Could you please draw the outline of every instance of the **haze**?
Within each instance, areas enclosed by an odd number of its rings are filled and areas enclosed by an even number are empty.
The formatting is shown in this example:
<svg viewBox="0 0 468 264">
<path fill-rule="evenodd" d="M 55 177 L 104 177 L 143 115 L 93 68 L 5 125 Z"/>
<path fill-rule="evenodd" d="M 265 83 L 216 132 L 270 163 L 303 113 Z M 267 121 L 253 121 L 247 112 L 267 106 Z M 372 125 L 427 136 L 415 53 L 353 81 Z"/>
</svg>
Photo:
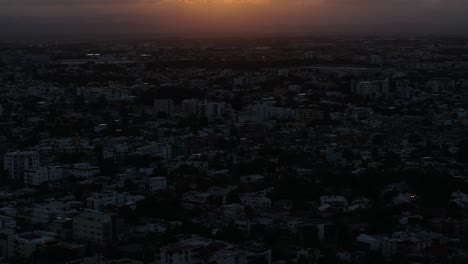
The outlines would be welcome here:
<svg viewBox="0 0 468 264">
<path fill-rule="evenodd" d="M 344 34 L 453 34 L 462 35 L 468 33 L 468 1 L 464 0 L 0 0 L 0 31 L 4 37 L 70 36 L 97 35 L 106 36 L 150 34 L 177 36 L 204 34 L 226 34 L 231 35 L 254 34 L 276 34 L 280 35 L 291 34 L 337 33 Z"/>
</svg>

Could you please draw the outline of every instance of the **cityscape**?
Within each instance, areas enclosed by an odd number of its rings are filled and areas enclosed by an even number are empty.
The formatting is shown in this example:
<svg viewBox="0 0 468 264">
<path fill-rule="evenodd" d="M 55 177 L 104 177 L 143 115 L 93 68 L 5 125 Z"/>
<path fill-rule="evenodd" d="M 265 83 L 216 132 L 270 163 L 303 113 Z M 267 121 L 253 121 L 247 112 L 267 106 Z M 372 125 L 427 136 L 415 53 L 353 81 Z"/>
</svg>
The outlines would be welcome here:
<svg viewBox="0 0 468 264">
<path fill-rule="evenodd" d="M 44 39 L 36 36 L 50 34 L 40 30 L 34 34 L 23 31 L 24 37 L 0 38 L 0 214 L 0 263 L 77 264 L 271 264 L 464 264 L 468 261 L 468 37 L 462 34 L 415 34 L 411 35 L 375 34 L 273 34 L 207 34 L 200 38 L 181 34 L 177 36 L 121 36 L 61 38 Z M 223 5 L 270 5 L 272 1 L 225 1 Z M 16 4 L 0 1 L 0 5 L 15 11 Z M 193 6 L 200 2 L 185 1 Z"/>
</svg>

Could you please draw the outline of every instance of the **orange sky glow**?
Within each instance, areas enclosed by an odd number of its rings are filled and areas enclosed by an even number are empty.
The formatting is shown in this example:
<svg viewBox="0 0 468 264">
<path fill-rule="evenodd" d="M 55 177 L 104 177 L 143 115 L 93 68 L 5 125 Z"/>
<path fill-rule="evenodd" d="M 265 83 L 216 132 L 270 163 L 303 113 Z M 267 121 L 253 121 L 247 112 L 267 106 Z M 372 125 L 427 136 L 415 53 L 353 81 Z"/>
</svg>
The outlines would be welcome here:
<svg viewBox="0 0 468 264">
<path fill-rule="evenodd" d="M 255 33 L 290 33 L 339 32 L 343 33 L 356 32 L 372 33 L 429 32 L 448 32 L 464 30 L 468 32 L 468 19 L 466 15 L 468 8 L 468 0 L 0 0 L 0 31 L 15 34 L 65 33 L 70 34 L 77 32 L 84 34 L 115 33 L 134 33 L 177 34 L 219 33 L 230 34 Z"/>
</svg>

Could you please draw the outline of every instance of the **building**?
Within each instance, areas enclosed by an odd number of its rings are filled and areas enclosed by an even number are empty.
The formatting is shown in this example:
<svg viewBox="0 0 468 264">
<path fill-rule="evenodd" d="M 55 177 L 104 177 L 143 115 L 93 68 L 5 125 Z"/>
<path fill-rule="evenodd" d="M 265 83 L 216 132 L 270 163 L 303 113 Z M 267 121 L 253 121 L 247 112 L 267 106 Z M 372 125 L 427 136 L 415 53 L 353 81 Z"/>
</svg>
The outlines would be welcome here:
<svg viewBox="0 0 468 264">
<path fill-rule="evenodd" d="M 266 178 L 262 175 L 255 174 L 257 175 L 251 175 L 241 176 L 240 178 L 240 182 L 243 183 L 263 183 L 265 179 Z"/>
<path fill-rule="evenodd" d="M 71 165 L 73 166 L 65 167 L 64 170 L 65 175 L 72 176 L 78 178 L 87 178 L 93 176 L 94 176 L 100 173 L 100 168 L 97 166 L 93 166 L 88 163 L 79 163 L 75 164 Z"/>
<path fill-rule="evenodd" d="M 218 118 L 222 118 L 223 115 L 226 111 L 226 103 L 224 102 L 210 102 L 206 104 L 205 111 L 205 116 L 209 118 L 214 118 L 214 119 Z"/>
<path fill-rule="evenodd" d="M 67 217 L 65 218 L 60 217 L 55 219 L 48 224 L 47 229 L 47 230 L 56 234 L 58 238 L 63 239 L 61 240 L 69 241 L 73 239 L 73 223 L 72 219 Z"/>
<path fill-rule="evenodd" d="M 452 92 L 455 91 L 456 87 L 455 81 L 451 79 L 447 78 L 439 78 L 437 79 L 433 79 L 427 82 L 425 86 L 426 86 L 426 90 L 430 92 L 435 94 L 440 93 Z"/>
<path fill-rule="evenodd" d="M 127 194 L 125 193 L 120 193 L 113 191 L 101 191 L 103 192 L 94 193 L 89 197 L 86 199 L 87 203 L 87 207 L 96 210 L 100 210 L 108 206 L 115 206 L 119 207 L 124 205 L 126 201 L 126 198 Z"/>
<path fill-rule="evenodd" d="M 128 156 L 130 152 L 129 146 L 126 144 L 114 144 L 110 146 L 106 146 L 103 150 L 103 158 L 106 160 L 112 160 L 118 162 L 125 160 Z"/>
<path fill-rule="evenodd" d="M 391 86 L 393 87 L 393 83 L 391 79 L 389 78 L 388 78 L 384 80 L 375 80 L 369 81 L 369 80 L 357 82 L 356 81 L 352 81 L 351 89 L 352 93 L 362 96 L 381 96 L 390 94 Z"/>
<path fill-rule="evenodd" d="M 382 57 L 378 55 L 370 55 L 369 58 L 369 63 L 373 65 L 382 65 L 383 61 Z"/>
<path fill-rule="evenodd" d="M 219 247 L 224 247 L 227 245 L 225 243 L 214 241 L 216 240 L 207 239 L 199 237 L 196 237 L 184 240 L 165 246 L 160 249 L 159 254 L 157 253 L 155 257 L 155 264 L 193 264 L 204 263 L 202 255 L 202 251 L 207 247 L 216 243 L 220 243 Z"/>
<path fill-rule="evenodd" d="M 75 240 L 81 241 L 85 241 L 94 243 L 102 245 L 111 242 L 116 241 L 118 237 L 118 223 L 117 214 L 113 213 L 106 213 L 95 210 L 87 209 L 86 210 L 77 215 L 73 219 L 73 235 Z"/>
<path fill-rule="evenodd" d="M 35 204 L 32 209 L 31 214 L 31 222 L 34 224 L 44 224 L 48 223 L 52 220 L 57 217 L 69 217 L 76 213 L 76 210 L 70 208 L 66 203 L 58 201 L 51 201 L 51 202 L 39 204 Z"/>
<path fill-rule="evenodd" d="M 192 237 L 192 238 L 179 241 L 161 248 L 155 257 L 155 264 L 202 264 L 206 263 L 223 264 L 239 264 L 258 263 L 271 264 L 271 251 L 254 244 L 250 244 L 244 248 L 234 246 L 226 242 L 199 237 Z"/>
<path fill-rule="evenodd" d="M 348 202 L 346 198 L 342 196 L 321 196 L 320 199 L 320 206 L 326 205 L 327 204 L 333 207 L 344 207 L 348 205 Z"/>
<path fill-rule="evenodd" d="M 271 206 L 271 200 L 270 198 L 259 195 L 252 194 L 247 194 L 245 195 L 241 195 L 240 199 L 241 203 L 247 207 L 256 209 L 265 208 L 270 208 Z"/>
<path fill-rule="evenodd" d="M 245 208 L 243 205 L 237 204 L 226 204 L 228 205 L 224 205 L 217 209 L 217 210 L 221 216 L 222 215 L 224 221 L 231 222 L 245 216 Z"/>
<path fill-rule="evenodd" d="M 154 114 L 157 115 L 161 114 L 162 113 L 166 115 L 168 117 L 172 117 L 174 112 L 174 103 L 172 99 L 158 99 L 154 101 Z"/>
<path fill-rule="evenodd" d="M 86 99 L 97 100 L 102 97 L 106 99 L 107 100 L 126 100 L 130 98 L 131 93 L 129 89 L 117 87 L 78 87 L 76 91 L 76 95 L 82 97 Z"/>
<path fill-rule="evenodd" d="M 160 157 L 164 159 L 165 160 L 170 160 L 172 157 L 172 147 L 170 144 L 164 143 L 159 143 L 151 142 L 151 143 L 139 148 L 137 148 L 133 154 L 136 155 L 147 156 Z"/>
<path fill-rule="evenodd" d="M 231 248 L 223 250 L 217 251 L 210 259 L 210 263 L 223 264 L 239 264 L 260 263 L 271 264 L 271 250 L 264 250 L 266 249 L 252 247 L 247 250 L 239 248 Z"/>
<path fill-rule="evenodd" d="M 15 229 L 16 227 L 16 222 L 14 217 L 7 216 L 1 215 L 0 216 L 0 230 L 9 229 Z"/>
<path fill-rule="evenodd" d="M 351 118 L 356 121 L 366 120 L 371 119 L 374 113 L 372 109 L 368 107 L 354 107 L 351 109 L 350 116 Z"/>
<path fill-rule="evenodd" d="M 151 177 L 153 178 L 149 178 L 149 190 L 150 194 L 152 194 L 163 191 L 167 190 L 168 186 L 166 177 Z"/>
<path fill-rule="evenodd" d="M 365 96 L 377 95 L 380 88 L 380 84 L 379 82 L 371 81 L 363 81 L 358 83 L 356 92 L 358 95 Z"/>
<path fill-rule="evenodd" d="M 7 176 L 11 179 L 23 179 L 25 170 L 33 170 L 39 168 L 39 153 L 32 151 L 25 151 L 23 152 L 9 152 L 4 155 L 4 168 L 7 172 Z"/>
<path fill-rule="evenodd" d="M 299 108 L 297 112 L 298 120 L 308 123 L 308 124 L 313 122 L 315 121 L 322 120 L 324 117 L 324 115 L 322 111 L 317 110 L 309 108 Z"/>
<path fill-rule="evenodd" d="M 403 232 L 397 232 L 391 236 L 393 237 L 387 237 L 382 240 L 381 245 L 382 254 L 385 256 L 393 256 L 397 254 L 419 254 L 423 253 L 424 249 L 432 245 L 432 240 L 428 237 L 408 234 Z"/>
<path fill-rule="evenodd" d="M 14 234 L 9 236 L 7 244 L 8 244 L 8 256 L 9 258 L 17 256 L 18 257 L 22 257 L 26 258 L 32 256 L 35 252 L 41 248 L 45 247 L 56 242 L 56 240 L 51 234 L 36 232 L 26 232 L 28 233 Z"/>
<path fill-rule="evenodd" d="M 46 182 L 54 182 L 59 181 L 63 178 L 64 174 L 64 172 L 63 167 L 57 166 L 47 166 L 43 167 L 40 167 L 36 169 L 31 169 L 25 170 L 24 175 L 24 183 L 27 185 L 32 185 L 36 186 Z"/>
<path fill-rule="evenodd" d="M 182 101 L 182 110 L 185 115 L 194 115 L 200 117 L 204 117 L 216 119 L 217 118 L 221 118 L 226 111 L 226 102 L 208 102 L 205 100 L 191 99 L 187 99 Z"/>
<path fill-rule="evenodd" d="M 190 115 L 203 116 L 206 111 L 207 100 L 206 102 L 206 100 L 190 99 L 186 99 L 181 102 L 182 107 L 182 111 L 187 115 Z"/>
</svg>

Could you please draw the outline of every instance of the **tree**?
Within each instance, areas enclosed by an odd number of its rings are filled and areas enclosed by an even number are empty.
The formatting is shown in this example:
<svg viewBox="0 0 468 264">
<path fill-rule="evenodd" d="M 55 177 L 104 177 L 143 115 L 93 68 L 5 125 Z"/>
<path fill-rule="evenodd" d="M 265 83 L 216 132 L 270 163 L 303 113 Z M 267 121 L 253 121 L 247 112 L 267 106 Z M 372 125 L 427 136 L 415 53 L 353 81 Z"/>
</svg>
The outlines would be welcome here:
<svg viewBox="0 0 468 264">
<path fill-rule="evenodd" d="M 101 173 L 106 176 L 112 176 L 116 174 L 118 172 L 115 165 L 113 161 L 109 160 L 104 160 L 101 165 Z"/>
<path fill-rule="evenodd" d="M 458 151 L 456 156 L 457 156 L 458 161 L 463 162 L 468 162 L 468 140 L 465 139 L 460 142 Z"/>
<path fill-rule="evenodd" d="M 421 136 L 418 134 L 411 134 L 410 136 L 409 134 L 408 141 L 409 143 L 414 144 L 420 143 L 422 140 Z"/>
</svg>

